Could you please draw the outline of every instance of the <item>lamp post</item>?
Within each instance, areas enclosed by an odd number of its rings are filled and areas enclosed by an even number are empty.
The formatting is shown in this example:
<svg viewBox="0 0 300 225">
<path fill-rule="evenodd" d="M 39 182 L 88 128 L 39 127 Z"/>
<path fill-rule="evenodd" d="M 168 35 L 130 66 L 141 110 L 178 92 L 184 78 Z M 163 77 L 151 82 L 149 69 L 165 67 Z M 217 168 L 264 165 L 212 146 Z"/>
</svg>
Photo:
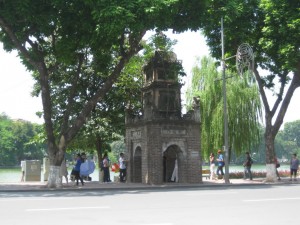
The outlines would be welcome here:
<svg viewBox="0 0 300 225">
<path fill-rule="evenodd" d="M 230 183 L 229 178 L 229 154 L 228 132 L 228 123 L 227 104 L 226 85 L 226 66 L 225 62 L 224 43 L 224 39 L 223 22 L 223 18 L 221 18 L 221 33 L 222 53 L 222 74 L 223 92 L 223 96 L 224 124 L 224 141 L 225 161 L 225 183 Z"/>
</svg>

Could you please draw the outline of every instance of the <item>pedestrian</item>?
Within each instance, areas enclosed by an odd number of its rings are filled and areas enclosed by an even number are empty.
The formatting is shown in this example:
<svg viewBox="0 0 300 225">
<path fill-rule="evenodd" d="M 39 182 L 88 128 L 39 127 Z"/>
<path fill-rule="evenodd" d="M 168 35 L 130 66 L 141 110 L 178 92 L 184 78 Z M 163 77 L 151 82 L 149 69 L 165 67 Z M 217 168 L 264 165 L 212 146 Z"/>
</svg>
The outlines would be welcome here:
<svg viewBox="0 0 300 225">
<path fill-rule="evenodd" d="M 126 162 L 124 157 L 124 153 L 120 153 L 119 161 L 120 177 L 120 182 L 125 182 L 126 180 Z"/>
<path fill-rule="evenodd" d="M 80 177 L 84 180 L 88 180 L 88 174 L 87 176 L 86 171 L 88 166 L 86 154 L 83 152 L 82 154 L 81 152 L 81 157 L 80 172 Z"/>
<path fill-rule="evenodd" d="M 297 157 L 297 154 L 294 153 L 292 156 L 290 164 L 290 181 L 292 181 L 292 177 L 294 176 L 294 181 L 296 181 L 296 178 L 299 165 L 299 161 Z"/>
<path fill-rule="evenodd" d="M 170 178 L 171 182 L 178 182 L 179 181 L 178 176 L 178 164 L 177 157 L 175 160 L 174 167 L 171 178 L 171 180 Z"/>
<path fill-rule="evenodd" d="M 212 180 L 216 179 L 216 175 L 214 169 L 215 171 L 215 157 L 214 153 L 211 153 L 210 156 L 209 161 L 210 159 L 210 180 Z"/>
<path fill-rule="evenodd" d="M 111 182 L 110 178 L 109 169 L 110 165 L 109 160 L 107 153 L 105 153 L 103 159 L 103 171 L 104 175 L 103 180 L 104 183 L 109 182 Z"/>
<path fill-rule="evenodd" d="M 253 163 L 253 161 L 251 157 L 249 152 L 244 153 L 246 154 L 246 158 L 243 164 L 244 168 L 244 179 L 248 178 L 247 177 L 247 173 L 248 175 L 250 180 L 254 179 L 252 177 L 251 167 Z"/>
<path fill-rule="evenodd" d="M 84 180 L 90 181 L 93 179 L 90 177 L 90 173 L 91 174 L 94 172 L 95 168 L 95 164 L 92 157 L 90 158 L 86 157 L 86 154 L 84 157 L 84 161 L 85 162 L 81 163 L 80 170 L 80 175 L 83 179 Z"/>
<path fill-rule="evenodd" d="M 61 177 L 61 182 L 63 182 L 63 177 L 65 177 L 66 182 L 68 185 L 68 172 L 66 163 L 66 159 L 64 158 L 61 165 L 59 173 L 60 179 Z"/>
<path fill-rule="evenodd" d="M 218 156 L 217 159 L 218 165 L 217 172 L 216 172 L 219 178 L 221 176 L 222 179 L 224 179 L 224 175 L 223 168 L 225 164 L 223 155 L 221 150 L 218 150 L 217 152 Z"/>
<path fill-rule="evenodd" d="M 278 170 L 278 169 L 280 166 L 280 164 L 276 156 L 274 159 L 274 161 L 275 167 L 277 179 L 280 180 L 281 180 Z"/>
<path fill-rule="evenodd" d="M 83 187 L 84 183 L 82 177 L 80 175 L 80 167 L 82 163 L 83 162 L 80 154 L 78 153 L 76 156 L 76 162 L 72 172 L 75 176 L 76 185 L 78 186 L 79 180 L 80 180 Z"/>
<path fill-rule="evenodd" d="M 21 182 L 24 182 L 25 180 L 25 161 L 21 161 Z"/>
</svg>

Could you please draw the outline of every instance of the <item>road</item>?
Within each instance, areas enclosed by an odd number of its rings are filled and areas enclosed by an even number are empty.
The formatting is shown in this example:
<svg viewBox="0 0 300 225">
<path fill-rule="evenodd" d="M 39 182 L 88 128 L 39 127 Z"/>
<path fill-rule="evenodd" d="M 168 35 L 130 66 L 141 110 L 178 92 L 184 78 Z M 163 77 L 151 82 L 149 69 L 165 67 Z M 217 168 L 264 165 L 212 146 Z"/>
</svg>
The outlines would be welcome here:
<svg viewBox="0 0 300 225">
<path fill-rule="evenodd" d="M 81 225 L 85 224 L 102 225 L 171 225 L 205 224 L 260 225 L 269 225 L 298 224 L 298 216 L 300 197 L 299 185 L 271 185 L 267 186 L 221 187 L 212 188 L 176 189 L 165 190 L 111 191 L 68 191 L 20 192 L 0 193 L 0 220 L 2 225 L 48 225 L 59 224 Z"/>
</svg>

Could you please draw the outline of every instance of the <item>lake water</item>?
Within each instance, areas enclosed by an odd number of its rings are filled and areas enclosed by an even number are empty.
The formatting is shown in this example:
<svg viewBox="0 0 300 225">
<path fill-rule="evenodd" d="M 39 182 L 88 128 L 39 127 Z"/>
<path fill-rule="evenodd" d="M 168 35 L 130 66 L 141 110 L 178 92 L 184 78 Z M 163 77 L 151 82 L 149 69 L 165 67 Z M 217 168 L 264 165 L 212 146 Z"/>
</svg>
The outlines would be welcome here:
<svg viewBox="0 0 300 225">
<path fill-rule="evenodd" d="M 12 169 L 0 169 L 0 183 L 11 183 L 20 182 L 21 178 L 21 168 L 14 168 Z M 99 171 L 100 170 L 96 169 L 95 170 L 90 176 L 92 179 L 92 181 L 99 181 Z M 113 172 L 110 173 L 111 179 L 112 181 L 116 173 Z M 41 181 L 44 181 L 44 177 L 43 170 L 41 172 Z M 71 174 L 71 169 L 68 169 L 69 175 Z M 69 178 L 71 177 L 69 176 L 68 176 Z M 65 179 L 62 180 L 65 181 Z"/>
<path fill-rule="evenodd" d="M 12 169 L 0 169 L 0 183 L 19 182 L 20 182 L 21 176 L 21 168 L 14 168 Z M 241 166 L 234 165 L 230 165 L 229 167 L 229 171 L 230 173 L 239 172 L 243 172 L 244 168 Z M 265 165 L 253 165 L 252 167 L 252 171 L 261 172 L 266 172 Z M 95 168 L 94 174 L 93 172 L 90 176 L 92 177 L 92 181 L 99 181 L 99 170 Z M 289 165 L 281 165 L 281 167 L 277 169 L 280 171 L 289 171 Z M 115 174 L 116 173 L 112 172 L 110 173 L 112 181 Z M 43 169 L 41 172 L 41 181 L 43 181 L 44 180 L 43 175 Z M 209 167 L 207 166 L 203 166 L 203 169 L 209 169 Z M 69 174 L 71 173 L 71 169 L 69 169 Z"/>
</svg>

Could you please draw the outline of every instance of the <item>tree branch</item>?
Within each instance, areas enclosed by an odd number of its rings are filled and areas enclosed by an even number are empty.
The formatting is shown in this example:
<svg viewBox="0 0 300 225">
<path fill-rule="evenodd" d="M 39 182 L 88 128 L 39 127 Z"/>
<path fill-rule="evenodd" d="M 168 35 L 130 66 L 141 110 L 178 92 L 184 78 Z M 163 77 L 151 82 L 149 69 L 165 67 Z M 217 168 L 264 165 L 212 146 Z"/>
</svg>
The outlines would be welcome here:
<svg viewBox="0 0 300 225">
<path fill-rule="evenodd" d="M 4 19 L 0 16 L 0 25 L 4 30 L 7 34 L 14 45 L 24 56 L 33 67 L 38 68 L 39 65 L 38 64 L 35 60 L 34 61 L 25 47 L 25 43 L 22 43 L 17 37 L 14 33 L 12 28 L 6 23 Z"/>
<path fill-rule="evenodd" d="M 277 133 L 279 130 L 283 122 L 284 117 L 286 113 L 292 97 L 295 91 L 299 86 L 300 88 L 300 63 L 299 61 L 298 67 L 295 71 L 293 76 L 292 81 L 283 100 L 275 122 L 273 132 Z"/>
<path fill-rule="evenodd" d="M 271 113 L 272 118 L 275 114 L 279 106 L 279 105 L 282 101 L 283 96 L 286 84 L 286 80 L 288 73 L 286 73 L 283 77 L 280 84 L 280 90 L 276 100 L 274 104 L 271 112 Z"/>
<path fill-rule="evenodd" d="M 104 84 L 86 104 L 82 111 L 81 112 L 76 119 L 73 125 L 69 128 L 65 134 L 66 140 L 66 144 L 74 138 L 77 133 L 84 124 L 86 120 L 90 115 L 92 110 L 96 106 L 97 102 L 101 100 L 111 88 L 113 84 L 117 79 L 120 76 L 121 72 L 126 64 L 131 58 L 133 56 L 139 52 L 142 48 L 139 43 L 146 32 L 146 30 L 143 31 L 139 33 L 139 35 L 134 36 L 130 36 L 129 39 L 130 47 L 126 53 L 120 57 L 119 63 L 116 66 L 109 77 L 105 82 Z"/>
<path fill-rule="evenodd" d="M 261 78 L 260 77 L 259 73 L 257 69 L 257 68 L 254 69 L 254 73 L 257 83 L 258 83 L 259 91 L 261 95 L 262 100 L 265 110 L 266 114 L 270 113 L 270 109 L 268 101 L 266 95 L 264 88 L 264 86 Z"/>
<path fill-rule="evenodd" d="M 62 134 L 67 130 L 68 126 L 70 113 L 74 102 L 74 98 L 76 94 L 76 92 L 78 85 L 78 81 L 80 74 L 82 70 L 82 65 L 84 60 L 84 56 L 83 54 L 79 54 L 78 58 L 78 64 L 74 79 L 72 79 L 72 81 L 70 93 L 68 97 L 66 110 L 65 110 L 63 118 L 63 122 L 61 130 L 61 134 Z"/>
<path fill-rule="evenodd" d="M 39 71 L 40 77 L 39 81 L 41 86 L 42 98 L 45 125 L 49 148 L 55 148 L 55 146 L 52 146 L 55 141 L 55 139 L 53 131 L 53 124 L 51 120 L 51 110 L 46 110 L 47 108 L 51 109 L 50 86 L 49 88 L 48 77 L 48 72 L 45 64 L 43 60 L 37 61 L 35 61 L 25 47 L 25 43 L 22 43 L 17 37 L 14 33 L 12 28 L 8 25 L 2 17 L 0 17 L 0 25 L 4 30 L 7 34 L 17 50 L 21 53 L 24 57 L 35 69 Z M 43 59 L 43 57 L 40 53 L 37 46 L 28 38 L 27 37 L 27 41 L 35 51 L 38 55 L 42 57 L 41 59 Z"/>
</svg>

